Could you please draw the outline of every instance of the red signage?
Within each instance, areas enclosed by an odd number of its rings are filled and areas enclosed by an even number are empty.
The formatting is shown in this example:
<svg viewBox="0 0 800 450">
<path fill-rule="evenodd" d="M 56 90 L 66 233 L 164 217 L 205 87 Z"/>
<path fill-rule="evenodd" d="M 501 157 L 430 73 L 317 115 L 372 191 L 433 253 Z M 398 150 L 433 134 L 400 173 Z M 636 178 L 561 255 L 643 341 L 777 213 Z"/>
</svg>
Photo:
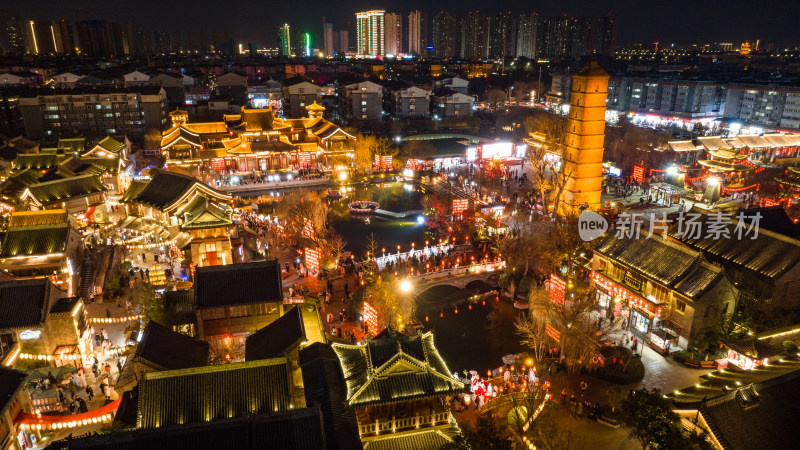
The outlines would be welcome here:
<svg viewBox="0 0 800 450">
<path fill-rule="evenodd" d="M 319 272 L 320 268 L 319 250 L 306 247 L 305 250 L 305 259 L 306 267 L 311 270 L 315 272 Z"/>
<path fill-rule="evenodd" d="M 452 202 L 452 211 L 454 215 L 459 215 L 468 209 L 469 201 L 468 199 L 454 199 Z"/>
<path fill-rule="evenodd" d="M 363 304 L 363 322 L 367 325 L 367 329 L 370 334 L 374 336 L 378 334 L 379 331 L 378 326 L 378 314 L 377 310 L 365 301 Z"/>
<path fill-rule="evenodd" d="M 634 166 L 632 176 L 633 179 L 640 182 L 643 182 L 645 177 L 644 172 L 645 174 L 645 170 L 643 166 Z"/>
<path fill-rule="evenodd" d="M 548 292 L 552 300 L 558 303 L 563 305 L 565 300 L 565 293 L 566 283 L 556 275 L 552 274 L 551 273 L 548 288 Z"/>
<path fill-rule="evenodd" d="M 374 166 L 376 170 L 391 170 L 393 165 L 393 157 L 390 155 L 374 155 Z"/>
<path fill-rule="evenodd" d="M 554 328 L 554 327 L 549 324 L 545 324 L 545 330 L 546 334 L 556 341 L 560 341 L 560 332 Z"/>
</svg>

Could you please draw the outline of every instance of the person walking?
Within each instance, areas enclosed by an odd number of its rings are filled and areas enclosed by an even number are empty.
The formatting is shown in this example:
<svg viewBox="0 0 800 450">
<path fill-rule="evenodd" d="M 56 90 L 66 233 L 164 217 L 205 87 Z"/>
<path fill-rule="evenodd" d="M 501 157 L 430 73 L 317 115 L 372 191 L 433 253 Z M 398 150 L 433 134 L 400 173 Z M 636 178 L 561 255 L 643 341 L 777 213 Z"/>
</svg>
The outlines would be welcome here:
<svg viewBox="0 0 800 450">
<path fill-rule="evenodd" d="M 567 393 L 565 388 L 563 388 L 561 393 L 562 399 L 562 405 L 566 405 L 566 403 Z"/>
<path fill-rule="evenodd" d="M 86 394 L 89 401 L 90 403 L 93 399 L 94 397 L 94 392 L 91 386 L 87 385 L 87 386 L 85 389 Z"/>
</svg>

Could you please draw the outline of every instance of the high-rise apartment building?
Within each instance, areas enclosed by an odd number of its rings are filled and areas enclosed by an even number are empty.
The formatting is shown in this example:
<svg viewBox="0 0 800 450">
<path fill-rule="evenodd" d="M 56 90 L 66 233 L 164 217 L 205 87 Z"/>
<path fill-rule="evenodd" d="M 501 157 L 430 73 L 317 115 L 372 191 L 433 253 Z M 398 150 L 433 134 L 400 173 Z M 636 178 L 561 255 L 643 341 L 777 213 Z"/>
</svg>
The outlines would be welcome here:
<svg viewBox="0 0 800 450">
<path fill-rule="evenodd" d="M 570 37 L 569 54 L 576 60 L 583 56 L 588 55 L 593 53 L 593 48 L 592 35 L 594 20 L 592 17 L 583 16 L 571 19 L 570 28 Z"/>
<path fill-rule="evenodd" d="M 488 20 L 481 12 L 476 11 L 468 13 L 464 21 L 462 36 L 463 41 L 462 46 L 462 56 L 466 59 L 484 59 L 488 57 L 488 30 Z"/>
<path fill-rule="evenodd" d="M 92 57 L 103 57 L 124 55 L 124 51 L 122 41 L 122 33 L 120 25 L 103 20 L 86 20 L 77 22 L 78 37 L 81 54 Z"/>
<path fill-rule="evenodd" d="M 384 50 L 386 55 L 398 55 L 403 52 L 402 43 L 403 38 L 402 15 L 399 13 L 385 13 L 385 46 Z"/>
<path fill-rule="evenodd" d="M 445 59 L 453 58 L 458 54 L 460 50 L 457 46 L 458 38 L 458 20 L 455 15 L 449 12 L 441 11 L 433 18 L 432 25 L 433 29 L 432 34 L 433 56 L 436 58 Z"/>
<path fill-rule="evenodd" d="M 538 58 L 541 52 L 542 41 L 543 41 L 541 17 L 536 13 L 520 15 L 517 32 L 517 41 L 516 56 L 532 59 Z"/>
<path fill-rule="evenodd" d="M 18 55 L 24 53 L 24 47 L 22 27 L 21 23 L 18 17 L 5 10 L 0 10 L 0 55 Z"/>
<path fill-rule="evenodd" d="M 408 53 L 415 55 L 423 55 L 426 53 L 428 42 L 428 20 L 427 13 L 417 10 L 411 12 L 408 17 Z"/>
<path fill-rule="evenodd" d="M 288 24 L 284 24 L 279 28 L 280 46 L 280 54 L 283 56 L 292 56 L 291 35 L 291 29 Z"/>
<path fill-rule="evenodd" d="M 570 34 L 572 21 L 571 18 L 565 15 L 562 15 L 549 18 L 545 22 L 545 32 L 544 30 L 545 42 L 543 56 L 550 59 L 559 59 L 568 55 L 571 32 Z"/>
<path fill-rule="evenodd" d="M 614 56 L 616 48 L 616 20 L 615 16 L 611 14 L 607 14 L 607 15 L 596 18 L 594 22 L 593 35 L 593 49 L 595 54 Z"/>
<path fill-rule="evenodd" d="M 515 56 L 516 32 L 515 20 L 510 13 L 500 13 L 489 18 L 489 27 L 488 31 L 489 45 L 488 57 L 495 59 L 502 59 Z"/>
<path fill-rule="evenodd" d="M 323 33 L 324 47 L 323 49 L 325 56 L 330 57 L 336 50 L 336 45 L 334 35 L 335 34 L 333 24 L 325 22 L 324 24 Z"/>
<path fill-rule="evenodd" d="M 341 30 L 337 33 L 339 33 L 339 52 L 346 53 L 350 51 L 350 43 L 349 30 Z"/>
<path fill-rule="evenodd" d="M 357 56 L 372 58 L 385 55 L 385 45 L 384 41 L 385 37 L 385 10 L 373 10 L 369 11 L 356 13 L 357 25 L 356 23 L 357 43 Z"/>
</svg>

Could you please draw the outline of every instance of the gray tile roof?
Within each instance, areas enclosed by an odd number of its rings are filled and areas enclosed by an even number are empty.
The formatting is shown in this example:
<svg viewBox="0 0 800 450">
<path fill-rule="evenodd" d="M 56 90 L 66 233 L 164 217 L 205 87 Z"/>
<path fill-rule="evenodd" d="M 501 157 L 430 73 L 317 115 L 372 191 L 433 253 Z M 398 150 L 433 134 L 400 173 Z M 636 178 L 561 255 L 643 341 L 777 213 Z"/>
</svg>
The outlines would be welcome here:
<svg viewBox="0 0 800 450">
<path fill-rule="evenodd" d="M 669 236 L 682 242 L 694 249 L 701 251 L 711 260 L 748 269 L 760 275 L 772 278 L 777 278 L 800 262 L 800 241 L 766 229 L 759 229 L 757 239 L 750 239 L 752 235 L 744 236 L 742 240 L 738 239 L 736 233 L 736 223 L 731 220 L 726 227 L 730 238 L 718 238 L 703 236 L 699 239 L 678 235 L 677 225 L 670 229 Z M 704 223 L 708 221 L 708 216 L 702 213 L 700 221 Z"/>
<path fill-rule="evenodd" d="M 616 233 L 612 233 L 595 247 L 596 252 L 637 271 L 665 285 L 670 286 L 683 277 L 692 266 L 700 257 L 700 253 L 680 244 L 658 237 L 648 239 L 642 236 L 637 239 L 629 238 L 618 239 Z"/>
<path fill-rule="evenodd" d="M 8 281 L 0 281 L 0 330 L 14 329 L 40 326 L 45 320 L 49 306 L 49 299 L 52 286 L 50 281 L 46 278 L 24 280 Z"/>
<path fill-rule="evenodd" d="M 249 361 L 272 358 L 284 354 L 306 340 L 306 336 L 302 314 L 300 306 L 294 306 L 281 317 L 246 338 L 245 347 L 245 359 Z"/>
<path fill-rule="evenodd" d="M 167 371 L 146 373 L 139 385 L 139 428 L 152 428 L 189 423 L 204 422 L 226 418 L 289 410 L 291 403 L 291 383 L 287 361 L 284 357 L 268 360 L 263 360 Z"/>
<path fill-rule="evenodd" d="M 796 422 L 800 414 L 800 371 L 797 371 L 763 382 L 745 386 L 716 398 L 707 401 L 699 410 L 724 450 L 775 449 L 798 448 L 797 439 Z"/>
<path fill-rule="evenodd" d="M 143 359 L 146 364 L 158 367 L 161 370 L 170 370 L 205 366 L 208 362 L 209 356 L 209 344 L 204 341 L 196 340 L 186 335 L 171 330 L 151 320 L 146 326 L 135 352 L 136 359 Z"/>
<path fill-rule="evenodd" d="M 194 288 L 195 292 L 195 308 L 209 308 L 225 306 L 283 301 L 282 279 L 280 269 L 277 260 L 268 260 L 255 262 L 215 266 L 199 267 L 196 271 Z"/>
<path fill-rule="evenodd" d="M 295 410 L 270 414 L 265 414 L 200 423 L 165 426 L 159 428 L 100 434 L 54 442 L 47 446 L 47 450 L 172 450 L 180 449 L 203 450 L 317 450 L 325 448 L 326 437 L 323 431 L 319 408 L 304 408 Z"/>
<path fill-rule="evenodd" d="M 341 344 L 333 344 L 332 347 L 340 361 L 348 393 L 347 404 L 357 407 L 386 403 L 400 402 L 418 398 L 443 396 L 463 391 L 464 385 L 453 378 L 434 345 L 432 332 L 410 336 L 397 335 L 370 340 L 368 344 L 364 346 Z M 401 372 L 393 372 L 392 368 L 399 366 L 405 369 Z"/>
</svg>

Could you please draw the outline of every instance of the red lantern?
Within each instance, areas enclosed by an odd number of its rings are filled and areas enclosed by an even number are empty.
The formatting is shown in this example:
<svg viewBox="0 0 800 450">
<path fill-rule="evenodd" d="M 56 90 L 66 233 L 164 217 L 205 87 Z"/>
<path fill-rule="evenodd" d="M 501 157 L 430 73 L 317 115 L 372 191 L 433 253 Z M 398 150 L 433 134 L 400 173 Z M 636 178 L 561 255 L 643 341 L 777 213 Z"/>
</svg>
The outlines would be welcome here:
<svg viewBox="0 0 800 450">
<path fill-rule="evenodd" d="M 472 309 L 472 305 L 469 305 L 468 308 L 470 311 Z"/>
<path fill-rule="evenodd" d="M 496 296 L 496 301 L 499 302 L 499 296 Z"/>
<path fill-rule="evenodd" d="M 458 314 L 458 309 L 456 308 L 454 312 L 456 313 L 454 314 Z"/>
<path fill-rule="evenodd" d="M 440 317 L 443 317 L 443 312 L 440 312 Z"/>
<path fill-rule="evenodd" d="M 485 304 L 485 300 L 484 301 L 483 299 L 482 304 L 484 307 L 486 303 Z"/>
<path fill-rule="evenodd" d="M 425 319 L 425 321 L 428 322 L 429 320 L 429 318 L 426 314 Z"/>
<path fill-rule="evenodd" d="M 613 363 L 616 363 L 617 362 L 617 358 L 615 357 L 613 358 L 612 359 Z"/>
</svg>

